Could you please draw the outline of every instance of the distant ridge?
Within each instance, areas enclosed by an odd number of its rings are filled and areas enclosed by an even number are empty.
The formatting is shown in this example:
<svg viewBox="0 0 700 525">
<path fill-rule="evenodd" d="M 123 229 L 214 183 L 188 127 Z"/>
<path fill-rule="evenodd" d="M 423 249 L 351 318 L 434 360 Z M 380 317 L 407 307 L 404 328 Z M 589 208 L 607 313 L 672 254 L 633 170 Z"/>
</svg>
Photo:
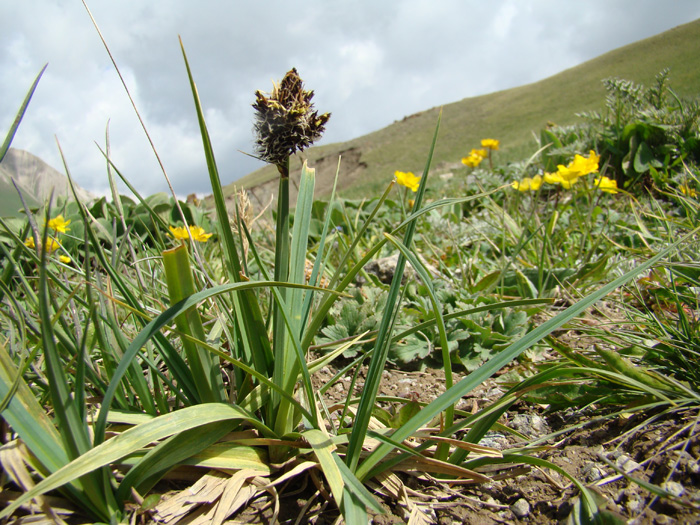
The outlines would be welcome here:
<svg viewBox="0 0 700 525">
<path fill-rule="evenodd" d="M 537 149 L 531 132 L 538 133 L 550 120 L 562 126 L 580 121 L 575 113 L 601 109 L 604 103 L 605 91 L 601 82 L 604 78 L 615 77 L 627 79 L 649 86 L 660 71 L 669 67 L 671 86 L 679 96 L 697 98 L 700 94 L 700 19 L 651 37 L 619 48 L 541 81 L 494 93 L 465 99 L 444 106 L 441 128 L 432 164 L 434 170 L 440 173 L 460 168 L 460 159 L 483 138 L 495 138 L 501 140 L 501 150 L 497 152 L 497 163 L 525 159 Z M 338 188 L 343 196 L 352 198 L 378 196 L 392 178 L 395 170 L 422 172 L 432 136 L 437 122 L 438 108 L 432 108 L 405 118 L 375 132 L 344 142 L 310 148 L 303 155 L 316 170 L 316 197 L 323 197 L 330 193 L 339 155 L 342 155 Z M 234 187 L 249 189 L 256 204 L 265 203 L 277 192 L 277 170 L 267 165 L 225 187 L 225 195 L 232 195 Z M 293 174 L 299 172 L 301 157 L 292 159 Z M 296 188 L 291 185 L 292 199 Z"/>
<path fill-rule="evenodd" d="M 50 166 L 38 157 L 26 151 L 11 147 L 0 164 L 0 216 L 20 216 L 19 211 L 22 207 L 17 190 L 11 181 L 14 179 L 28 205 L 34 207 L 43 204 L 49 197 L 53 191 L 54 198 L 63 197 L 73 201 L 73 196 L 68 179 L 65 175 Z M 85 190 L 76 186 L 76 192 L 80 200 L 85 202 L 93 199 L 97 196 Z"/>
</svg>

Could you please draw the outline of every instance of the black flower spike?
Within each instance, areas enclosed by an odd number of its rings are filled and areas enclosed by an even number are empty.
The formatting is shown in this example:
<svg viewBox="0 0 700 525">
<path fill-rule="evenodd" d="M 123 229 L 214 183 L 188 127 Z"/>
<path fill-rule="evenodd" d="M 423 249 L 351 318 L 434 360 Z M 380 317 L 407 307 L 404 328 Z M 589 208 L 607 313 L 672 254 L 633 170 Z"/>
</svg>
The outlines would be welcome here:
<svg viewBox="0 0 700 525">
<path fill-rule="evenodd" d="M 280 167 L 285 165 L 288 158 L 296 152 L 300 152 L 312 145 L 322 135 L 326 123 L 330 117 L 330 113 L 319 114 L 313 108 L 312 98 L 315 93 L 311 90 L 304 90 L 302 80 L 294 67 L 284 77 L 279 85 L 273 85 L 272 93 L 268 96 L 260 91 L 256 91 L 256 102 L 252 105 L 256 111 L 255 124 L 257 154 L 260 159 Z"/>
</svg>

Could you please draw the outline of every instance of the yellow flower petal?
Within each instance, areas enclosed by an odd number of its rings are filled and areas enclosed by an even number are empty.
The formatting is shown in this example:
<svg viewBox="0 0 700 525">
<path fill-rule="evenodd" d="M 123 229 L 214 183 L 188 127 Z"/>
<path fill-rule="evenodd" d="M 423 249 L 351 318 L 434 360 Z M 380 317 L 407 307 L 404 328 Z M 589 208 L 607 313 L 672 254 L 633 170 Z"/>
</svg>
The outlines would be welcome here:
<svg viewBox="0 0 700 525">
<path fill-rule="evenodd" d="M 190 226 L 190 231 L 194 240 L 198 242 L 206 242 L 214 233 L 206 233 L 202 227 L 198 226 Z"/>
<path fill-rule="evenodd" d="M 420 177 L 415 176 L 412 172 L 407 172 L 395 171 L 395 176 L 397 183 L 410 189 L 411 191 L 416 192 L 418 189 L 420 181 Z"/>
<path fill-rule="evenodd" d="M 679 189 L 683 195 L 685 195 L 689 197 L 693 197 L 693 198 L 697 196 L 697 191 L 686 184 L 679 186 Z"/>
<path fill-rule="evenodd" d="M 572 177 L 574 178 L 567 179 L 563 179 L 561 182 L 561 186 L 565 189 L 569 189 L 575 184 L 578 182 L 579 177 Z"/>
<path fill-rule="evenodd" d="M 617 181 L 609 179 L 606 175 L 601 178 L 596 178 L 594 181 L 595 186 L 599 188 L 601 191 L 609 193 L 614 194 L 618 193 Z"/>
<path fill-rule="evenodd" d="M 543 180 L 542 176 L 538 174 L 539 175 L 537 175 L 531 179 L 530 188 L 531 190 L 535 191 L 537 190 L 541 187 Z"/>
<path fill-rule="evenodd" d="M 493 150 L 498 150 L 499 148 L 499 141 L 495 139 L 482 139 L 481 142 L 481 147 Z"/>
<path fill-rule="evenodd" d="M 180 227 L 176 227 L 170 226 L 169 228 L 173 237 L 180 240 L 184 240 L 189 239 L 186 228 L 181 226 Z"/>
<path fill-rule="evenodd" d="M 58 216 L 48 221 L 47 226 L 55 231 L 59 233 L 65 233 L 70 230 L 68 226 L 72 220 L 65 220 L 62 215 L 58 215 Z"/>
<path fill-rule="evenodd" d="M 482 161 L 484 157 L 479 155 L 475 155 L 470 153 L 470 155 L 461 159 L 462 163 L 469 167 L 474 168 L 478 167 Z"/>
<path fill-rule="evenodd" d="M 561 183 L 563 179 L 559 173 L 545 173 L 544 176 L 544 181 L 548 184 L 559 184 Z"/>
<path fill-rule="evenodd" d="M 191 225 L 189 226 L 190 232 L 194 241 L 201 242 L 205 242 L 214 234 L 210 233 L 206 233 L 202 227 L 198 226 Z M 184 226 L 176 227 L 170 226 L 169 228 L 173 237 L 179 240 L 188 240 L 189 236 L 187 230 Z"/>
</svg>

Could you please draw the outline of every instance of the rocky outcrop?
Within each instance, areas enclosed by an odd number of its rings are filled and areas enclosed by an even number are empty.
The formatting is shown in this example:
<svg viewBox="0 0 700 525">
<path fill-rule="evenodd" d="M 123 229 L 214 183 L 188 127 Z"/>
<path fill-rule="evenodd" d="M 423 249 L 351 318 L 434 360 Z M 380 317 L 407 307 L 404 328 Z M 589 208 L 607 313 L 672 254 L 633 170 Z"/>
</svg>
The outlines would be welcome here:
<svg viewBox="0 0 700 525">
<path fill-rule="evenodd" d="M 23 193 L 28 191 L 32 199 L 42 203 L 54 192 L 54 198 L 62 196 L 72 200 L 73 196 L 68 179 L 65 175 L 50 166 L 42 160 L 29 152 L 11 147 L 0 164 L 0 178 L 11 186 L 11 179 L 15 179 Z M 94 199 L 96 196 L 86 190 L 76 186 L 76 191 L 80 200 L 85 202 Z"/>
</svg>

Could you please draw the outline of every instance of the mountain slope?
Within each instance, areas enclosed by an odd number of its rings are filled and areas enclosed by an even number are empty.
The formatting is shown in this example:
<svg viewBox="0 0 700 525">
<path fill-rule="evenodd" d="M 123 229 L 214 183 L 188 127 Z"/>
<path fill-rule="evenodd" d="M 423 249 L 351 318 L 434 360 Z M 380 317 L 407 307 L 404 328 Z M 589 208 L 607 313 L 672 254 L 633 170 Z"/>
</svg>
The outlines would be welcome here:
<svg viewBox="0 0 700 525">
<path fill-rule="evenodd" d="M 11 183 L 14 178 L 28 206 L 35 207 L 45 202 L 53 190 L 54 198 L 61 196 L 72 199 L 72 193 L 67 177 L 47 164 L 41 159 L 26 151 L 10 148 L 0 164 L 0 216 L 19 216 L 22 206 L 16 187 Z M 94 195 L 84 189 L 77 187 L 77 193 L 79 198 L 84 201 L 94 199 Z"/>
<path fill-rule="evenodd" d="M 469 98 L 444 106 L 441 130 L 432 165 L 437 169 L 455 164 L 484 138 L 497 138 L 502 142 L 497 161 L 521 160 L 536 150 L 531 131 L 538 132 L 549 120 L 561 125 L 577 122 L 575 113 L 602 108 L 605 92 L 601 80 L 611 77 L 618 77 L 649 85 L 663 68 L 671 68 L 671 85 L 680 96 L 697 97 L 700 93 L 700 19 L 657 35 L 617 49 L 570 69 L 538 82 L 482 96 Z M 345 142 L 310 148 L 303 155 L 317 171 L 317 196 L 329 195 L 340 154 L 342 156 L 339 183 L 343 196 L 350 197 L 377 195 L 393 177 L 394 170 L 421 172 L 437 120 L 438 107 L 408 117 L 373 133 Z M 258 202 L 266 202 L 277 189 L 277 171 L 268 165 L 225 187 L 225 194 L 232 194 L 234 186 L 247 188 Z M 299 157 L 291 160 L 293 169 L 302 163 Z"/>
</svg>

